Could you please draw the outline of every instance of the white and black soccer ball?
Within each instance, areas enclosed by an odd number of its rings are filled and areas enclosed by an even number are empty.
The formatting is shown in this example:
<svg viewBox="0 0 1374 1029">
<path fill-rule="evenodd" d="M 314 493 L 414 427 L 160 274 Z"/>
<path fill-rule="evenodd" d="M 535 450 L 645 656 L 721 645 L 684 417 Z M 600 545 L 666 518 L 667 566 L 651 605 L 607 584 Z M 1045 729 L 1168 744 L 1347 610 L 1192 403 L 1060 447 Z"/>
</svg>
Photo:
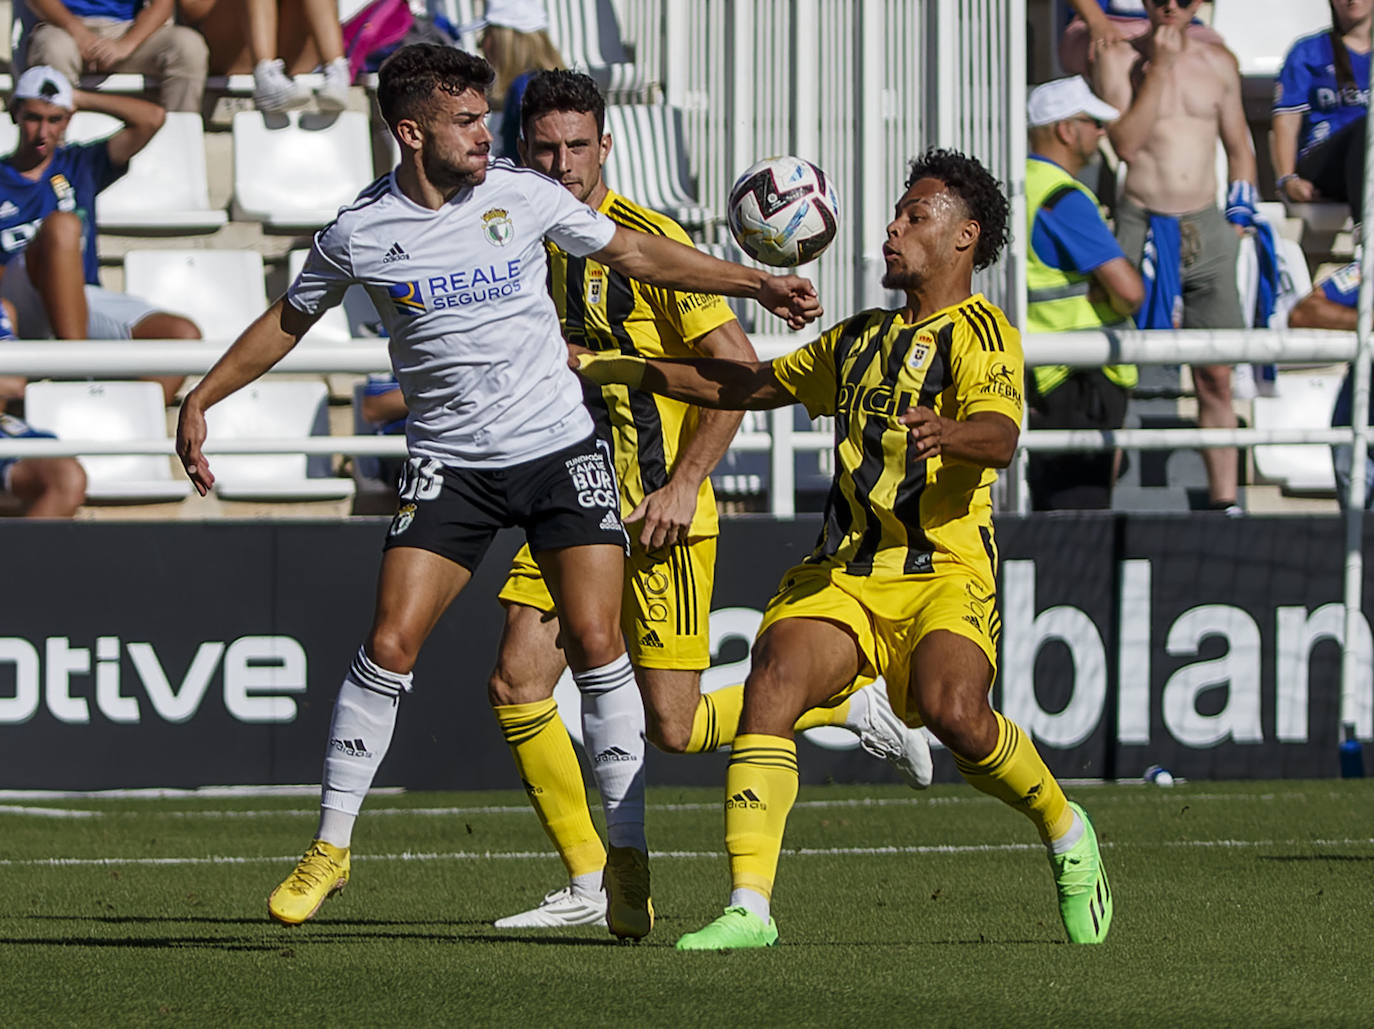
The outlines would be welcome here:
<svg viewBox="0 0 1374 1029">
<path fill-rule="evenodd" d="M 753 165 L 740 176 L 731 190 L 728 207 L 728 225 L 738 245 L 758 262 L 775 267 L 789 267 L 804 264 L 818 257 L 836 236 L 838 216 L 838 201 L 832 180 L 813 163 L 791 156 L 765 158 Z"/>
</svg>

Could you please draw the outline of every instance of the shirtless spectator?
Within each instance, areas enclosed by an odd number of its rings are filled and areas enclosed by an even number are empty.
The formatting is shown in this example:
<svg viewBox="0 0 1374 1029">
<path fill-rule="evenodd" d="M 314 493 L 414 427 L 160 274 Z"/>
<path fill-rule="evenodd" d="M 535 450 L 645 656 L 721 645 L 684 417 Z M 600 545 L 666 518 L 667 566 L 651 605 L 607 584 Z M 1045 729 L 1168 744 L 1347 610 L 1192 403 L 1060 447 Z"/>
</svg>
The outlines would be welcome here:
<svg viewBox="0 0 1374 1029">
<path fill-rule="evenodd" d="M 1123 196 L 1117 207 L 1117 236 L 1127 256 L 1141 268 L 1147 297 L 1135 319 L 1141 329 L 1240 328 L 1246 325 L 1235 280 L 1239 238 L 1254 221 L 1256 199 L 1254 154 L 1242 106 L 1238 65 L 1228 50 L 1184 33 L 1203 0 L 1155 0 L 1147 7 L 1151 31 L 1130 41 L 1115 41 L 1102 48 L 1093 66 L 1096 93 L 1124 114 L 1107 129 L 1112 145 L 1128 167 Z M 1229 365 L 1193 366 L 1198 405 L 1198 425 L 1205 428 L 1235 428 Z M 1235 448 L 1211 448 L 1204 451 L 1211 507 L 1237 515 L 1238 458 Z M 1226 151 L 1229 185 L 1224 215 L 1216 206 L 1215 156 L 1218 138 Z"/>
</svg>

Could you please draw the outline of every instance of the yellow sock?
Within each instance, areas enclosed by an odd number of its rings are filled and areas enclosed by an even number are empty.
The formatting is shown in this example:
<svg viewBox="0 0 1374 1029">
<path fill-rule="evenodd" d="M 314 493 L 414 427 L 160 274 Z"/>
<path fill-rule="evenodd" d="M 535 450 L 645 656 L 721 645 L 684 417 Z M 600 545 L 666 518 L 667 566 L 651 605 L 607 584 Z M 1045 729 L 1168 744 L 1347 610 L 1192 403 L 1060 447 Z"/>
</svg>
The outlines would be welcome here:
<svg viewBox="0 0 1374 1029">
<path fill-rule="evenodd" d="M 556 702 L 551 698 L 535 703 L 493 706 L 493 710 L 514 757 L 516 766 L 536 814 L 572 877 L 600 871 L 605 865 L 605 850 L 590 817 L 582 774 L 567 731 L 558 715 Z"/>
<path fill-rule="evenodd" d="M 824 726 L 845 726 L 850 710 L 850 699 L 847 695 L 832 706 L 823 705 L 812 708 L 803 713 L 794 724 L 794 731 L 801 731 L 806 729 Z"/>
<path fill-rule="evenodd" d="M 726 777 L 725 825 L 733 889 L 749 889 L 771 898 L 785 822 L 799 790 L 795 742 L 779 737 L 760 734 L 741 734 L 736 738 Z"/>
<path fill-rule="evenodd" d="M 973 787 L 1006 803 L 1029 818 L 1047 843 L 1066 834 L 1072 826 L 1073 813 L 1060 786 L 1044 763 L 1033 744 L 1018 727 L 998 712 L 994 712 L 999 728 L 998 740 L 991 753 L 981 761 L 971 761 L 954 754 L 956 768 Z"/>
<path fill-rule="evenodd" d="M 744 686 L 737 684 L 702 695 L 695 712 L 690 738 L 684 753 L 698 753 L 714 751 L 733 742 L 737 732 L 743 705 Z M 814 708 L 804 712 L 794 725 L 795 731 L 822 726 L 843 726 L 851 709 L 848 695 L 833 707 L 825 706 Z"/>
</svg>

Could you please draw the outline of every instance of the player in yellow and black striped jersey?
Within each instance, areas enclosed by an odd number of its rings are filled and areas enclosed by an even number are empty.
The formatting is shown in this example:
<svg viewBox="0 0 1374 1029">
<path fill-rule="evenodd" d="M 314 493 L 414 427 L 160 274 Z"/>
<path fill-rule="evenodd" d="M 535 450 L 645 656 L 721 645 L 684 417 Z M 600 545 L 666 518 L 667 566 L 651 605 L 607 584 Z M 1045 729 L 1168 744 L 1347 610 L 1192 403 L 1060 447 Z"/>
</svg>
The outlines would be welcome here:
<svg viewBox="0 0 1374 1029">
<path fill-rule="evenodd" d="M 553 927 L 607 919 L 616 935 L 642 937 L 650 928 L 640 765 L 645 735 L 662 749 L 677 752 L 713 751 L 733 740 L 743 699 L 742 685 L 700 695 L 700 672 L 710 664 L 708 624 L 718 529 L 716 506 L 708 474 L 725 451 L 741 419 L 735 412 L 712 411 L 617 385 L 583 387 L 599 438 L 611 442 L 624 517 L 633 537 L 621 603 L 622 626 L 643 699 L 583 695 L 583 715 L 588 751 L 606 813 L 609 856 L 591 823 L 579 769 L 551 696 L 564 666 L 553 601 L 528 548 L 518 554 L 502 592 L 506 621 L 490 697 L 534 806 L 569 871 L 570 883 L 532 910 L 497 921 L 497 927 Z M 720 296 L 663 290 L 549 244 L 549 285 L 566 340 L 598 353 L 655 358 L 701 355 L 753 359 L 754 353 L 727 304 Z M 601 99 L 592 79 L 558 70 L 534 77 L 524 94 L 522 154 L 530 164 L 623 227 L 691 245 L 678 223 L 608 189 L 599 171 L 613 141 L 605 134 Z M 867 749 L 920 768 L 929 782 L 929 748 L 891 713 L 876 687 L 865 686 L 857 697 L 803 716 L 800 726 L 841 725 L 854 729 Z M 617 895 L 636 892 L 633 877 L 644 877 L 643 906 L 620 905 Z M 609 906 L 600 897 L 604 864 Z"/>
<path fill-rule="evenodd" d="M 770 945 L 779 939 L 771 913 L 771 895 L 786 817 L 798 792 L 792 723 L 797 713 L 845 692 L 856 674 L 882 674 L 896 710 L 913 724 L 923 721 L 952 752 L 957 769 L 971 784 L 1029 816 L 1049 850 L 1066 931 L 1074 942 L 1100 942 L 1108 932 L 1113 904 L 1092 828 L 1081 808 L 1070 803 L 1025 734 L 989 705 L 999 631 L 990 486 L 1015 453 L 1022 412 L 1023 361 L 1019 336 L 998 308 L 971 291 L 972 272 L 991 263 L 1005 243 L 1008 205 L 998 183 L 974 158 L 936 149 L 915 160 L 884 241 L 885 287 L 905 291 L 907 303 L 896 311 L 865 311 L 827 330 L 817 342 L 767 364 L 712 360 L 652 361 L 578 354 L 579 370 L 595 382 L 621 382 L 705 406 L 753 409 L 802 402 L 812 415 L 835 415 L 835 472 L 818 546 L 802 564 L 788 571 L 765 613 L 745 690 L 745 704 L 726 783 L 725 821 L 733 884 L 730 905 L 719 919 L 679 940 L 678 949 L 728 949 Z"/>
</svg>

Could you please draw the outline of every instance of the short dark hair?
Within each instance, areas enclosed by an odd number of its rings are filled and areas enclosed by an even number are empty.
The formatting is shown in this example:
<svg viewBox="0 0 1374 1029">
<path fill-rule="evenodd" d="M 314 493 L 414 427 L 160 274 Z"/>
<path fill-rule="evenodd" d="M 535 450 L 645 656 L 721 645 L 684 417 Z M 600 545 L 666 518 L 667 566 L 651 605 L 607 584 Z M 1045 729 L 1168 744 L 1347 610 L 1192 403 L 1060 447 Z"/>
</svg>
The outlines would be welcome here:
<svg viewBox="0 0 1374 1029">
<path fill-rule="evenodd" d="M 436 88 L 456 97 L 469 89 L 484 97 L 494 78 L 494 71 L 484 59 L 453 47 L 426 43 L 418 43 L 401 47 L 386 59 L 380 67 L 377 99 L 383 118 L 393 129 L 400 119 L 416 117 L 419 107 L 429 100 Z"/>
<path fill-rule="evenodd" d="M 522 137 L 530 121 L 549 112 L 570 111 L 593 114 L 597 127 L 598 137 L 605 132 L 605 101 L 595 81 L 588 75 L 578 72 L 560 69 L 538 71 L 530 80 L 522 97 L 520 113 Z"/>
<path fill-rule="evenodd" d="M 974 252 L 974 268 L 981 270 L 994 262 L 1008 241 L 1009 205 L 1000 182 L 975 158 L 956 151 L 940 148 L 932 148 L 911 161 L 906 185 L 907 190 L 922 178 L 933 178 L 939 180 L 962 201 L 970 217 L 980 224 L 980 237 Z"/>
</svg>

